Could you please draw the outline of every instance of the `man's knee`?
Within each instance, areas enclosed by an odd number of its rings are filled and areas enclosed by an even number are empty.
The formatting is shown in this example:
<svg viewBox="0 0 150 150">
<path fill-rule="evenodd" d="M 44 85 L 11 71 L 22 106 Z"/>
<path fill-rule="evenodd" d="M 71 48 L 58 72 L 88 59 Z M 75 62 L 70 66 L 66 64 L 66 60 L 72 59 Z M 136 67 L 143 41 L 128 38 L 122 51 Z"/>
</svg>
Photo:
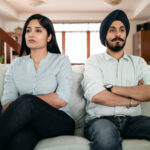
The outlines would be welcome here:
<svg viewBox="0 0 150 150">
<path fill-rule="evenodd" d="M 90 140 L 91 140 L 93 144 L 92 147 L 98 147 L 96 148 L 92 148 L 95 149 L 101 149 L 99 148 L 106 150 L 104 149 L 110 150 L 114 150 L 114 149 L 118 150 L 121 145 L 122 139 L 120 136 L 119 130 L 117 128 L 111 121 L 104 119 L 99 119 L 95 121 L 94 121 L 89 128 L 89 130 Z"/>
</svg>

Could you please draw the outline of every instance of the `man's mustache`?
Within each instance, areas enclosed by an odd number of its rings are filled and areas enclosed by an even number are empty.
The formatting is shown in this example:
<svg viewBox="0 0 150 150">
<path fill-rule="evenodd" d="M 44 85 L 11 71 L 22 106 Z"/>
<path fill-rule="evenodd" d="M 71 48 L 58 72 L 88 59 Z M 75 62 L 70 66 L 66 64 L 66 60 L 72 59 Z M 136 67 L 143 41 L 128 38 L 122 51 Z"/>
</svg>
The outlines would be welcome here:
<svg viewBox="0 0 150 150">
<path fill-rule="evenodd" d="M 113 39 L 110 41 L 115 41 L 120 40 L 121 41 L 125 41 L 125 40 L 119 37 L 117 37 Z"/>
</svg>

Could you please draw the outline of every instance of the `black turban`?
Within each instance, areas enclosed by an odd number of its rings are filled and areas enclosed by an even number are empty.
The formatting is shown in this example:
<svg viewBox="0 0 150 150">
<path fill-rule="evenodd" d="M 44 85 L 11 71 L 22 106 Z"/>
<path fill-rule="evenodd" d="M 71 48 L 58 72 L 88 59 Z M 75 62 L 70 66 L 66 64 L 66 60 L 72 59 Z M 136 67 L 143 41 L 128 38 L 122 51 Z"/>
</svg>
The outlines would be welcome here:
<svg viewBox="0 0 150 150">
<path fill-rule="evenodd" d="M 100 28 L 100 37 L 101 43 L 105 46 L 106 35 L 108 30 L 110 26 L 113 22 L 114 21 L 118 20 L 122 22 L 125 26 L 126 30 L 126 35 L 127 37 L 130 29 L 130 26 L 129 21 L 127 15 L 123 12 L 125 11 L 120 10 L 116 10 L 112 12 L 107 16 L 106 17 L 102 22 Z"/>
</svg>

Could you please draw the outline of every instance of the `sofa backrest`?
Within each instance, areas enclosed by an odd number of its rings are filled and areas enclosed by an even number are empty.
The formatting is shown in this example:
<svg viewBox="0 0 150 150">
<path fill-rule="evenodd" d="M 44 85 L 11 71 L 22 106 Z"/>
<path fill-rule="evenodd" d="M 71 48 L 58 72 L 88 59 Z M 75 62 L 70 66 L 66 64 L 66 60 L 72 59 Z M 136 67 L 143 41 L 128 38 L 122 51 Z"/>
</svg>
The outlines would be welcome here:
<svg viewBox="0 0 150 150">
<path fill-rule="evenodd" d="M 0 64 L 0 100 L 1 102 L 1 98 L 3 93 L 3 88 L 4 82 L 5 74 L 7 70 L 9 65 Z"/>
<path fill-rule="evenodd" d="M 85 114 L 85 107 L 86 99 L 85 101 L 83 94 L 84 96 L 84 94 L 83 90 L 81 86 L 81 82 L 83 78 L 84 65 L 74 65 L 72 66 L 73 74 L 73 84 L 74 82 L 73 87 L 72 96 L 70 102 L 70 108 L 71 112 L 76 124 L 76 129 L 81 128 L 82 128 L 84 124 Z"/>
</svg>

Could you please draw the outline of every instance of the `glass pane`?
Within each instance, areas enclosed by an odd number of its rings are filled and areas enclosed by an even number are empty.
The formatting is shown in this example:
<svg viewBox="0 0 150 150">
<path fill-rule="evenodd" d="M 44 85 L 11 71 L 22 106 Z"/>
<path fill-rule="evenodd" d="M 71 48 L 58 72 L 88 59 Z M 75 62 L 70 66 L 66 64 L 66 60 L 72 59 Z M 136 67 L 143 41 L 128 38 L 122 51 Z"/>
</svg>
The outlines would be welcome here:
<svg viewBox="0 0 150 150">
<path fill-rule="evenodd" d="M 55 31 L 63 31 L 64 29 L 64 24 L 54 24 L 54 27 Z"/>
<path fill-rule="evenodd" d="M 61 52 L 62 52 L 62 32 L 56 32 L 56 39 Z"/>
<path fill-rule="evenodd" d="M 99 32 L 90 32 L 90 55 L 93 55 L 98 53 L 102 53 L 106 51 L 106 47 L 103 46 L 100 41 L 99 36 Z"/>
<path fill-rule="evenodd" d="M 70 59 L 71 63 L 85 63 L 86 59 L 87 49 L 87 36 L 86 32 L 67 32 L 66 35 L 65 40 L 66 50 L 65 48 L 66 55 L 68 55 Z"/>
<path fill-rule="evenodd" d="M 99 31 L 100 27 L 100 23 L 93 23 L 89 24 L 89 31 Z"/>
</svg>

